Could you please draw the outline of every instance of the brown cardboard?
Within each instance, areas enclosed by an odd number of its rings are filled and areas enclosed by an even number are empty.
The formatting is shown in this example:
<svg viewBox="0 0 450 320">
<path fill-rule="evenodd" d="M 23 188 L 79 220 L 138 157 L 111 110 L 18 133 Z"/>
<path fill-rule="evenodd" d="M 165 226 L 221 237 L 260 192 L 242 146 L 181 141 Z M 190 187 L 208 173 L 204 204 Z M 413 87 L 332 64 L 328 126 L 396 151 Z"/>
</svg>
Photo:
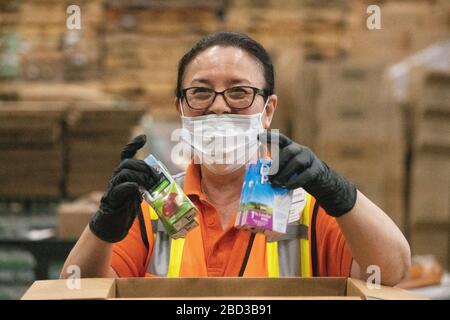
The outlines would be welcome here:
<svg viewBox="0 0 450 320">
<path fill-rule="evenodd" d="M 84 207 L 79 210 L 76 208 L 69 208 L 67 209 L 63 207 L 61 211 L 60 209 L 57 214 L 57 237 L 61 239 L 78 239 L 81 234 L 88 224 L 90 220 L 96 209 L 93 211 L 86 211 Z"/>
<path fill-rule="evenodd" d="M 411 222 L 415 223 L 419 221 L 429 220 L 450 221 L 450 191 L 448 187 L 450 179 L 450 161 L 449 156 L 445 154 L 426 152 L 416 152 L 412 164 L 411 189 L 410 205 L 411 207 Z"/>
<path fill-rule="evenodd" d="M 69 286 L 76 284 L 73 279 L 63 280 L 46 280 L 34 282 L 22 298 L 23 300 L 64 300 L 87 299 L 106 299 L 115 296 L 115 279 L 80 279 L 80 286 L 81 290 L 77 289 L 69 289 Z"/>
<path fill-rule="evenodd" d="M 64 239 L 77 239 L 81 234 L 88 224 L 91 218 L 98 208 L 102 194 L 101 192 L 93 192 L 71 203 L 60 204 L 57 209 L 57 237 Z"/>
<path fill-rule="evenodd" d="M 424 299 L 423 296 L 400 289 L 382 286 L 378 289 L 369 289 L 363 281 L 347 278 L 316 278 L 131 278 L 109 279 L 81 279 L 80 289 L 69 289 L 67 283 L 72 284 L 72 280 L 56 280 L 36 281 L 21 298 L 25 300 L 46 299 L 132 299 L 180 299 L 184 300 L 199 299 L 281 299 L 285 300 L 298 299 L 337 299 L 341 300 L 352 299 Z"/>
<path fill-rule="evenodd" d="M 430 254 L 434 256 L 442 267 L 447 271 L 450 267 L 450 220 L 443 220 L 433 219 L 431 218 L 415 221 L 411 228 L 411 235 L 410 242 L 413 255 L 426 255 Z"/>
<path fill-rule="evenodd" d="M 380 288 L 371 288 L 363 281 L 355 279 L 348 279 L 347 286 L 347 296 L 359 295 L 362 299 L 369 300 L 427 300 L 427 298 L 421 295 L 414 292 L 407 291 L 399 288 L 392 287 L 380 286 Z"/>
</svg>

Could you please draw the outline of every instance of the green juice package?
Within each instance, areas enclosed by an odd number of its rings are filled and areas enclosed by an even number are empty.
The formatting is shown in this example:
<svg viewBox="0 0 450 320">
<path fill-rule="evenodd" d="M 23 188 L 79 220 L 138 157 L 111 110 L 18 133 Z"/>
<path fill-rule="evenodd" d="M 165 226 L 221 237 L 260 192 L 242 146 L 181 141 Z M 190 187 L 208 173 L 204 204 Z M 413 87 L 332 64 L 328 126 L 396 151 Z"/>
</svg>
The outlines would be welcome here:
<svg viewBox="0 0 450 320">
<path fill-rule="evenodd" d="M 158 174 L 158 182 L 149 190 L 141 189 L 143 197 L 156 212 L 160 220 L 170 237 L 176 239 L 185 237 L 188 231 L 198 226 L 196 219 L 198 210 L 169 173 L 168 169 L 158 160 L 153 155 L 149 155 L 143 162 L 152 167 Z"/>
</svg>

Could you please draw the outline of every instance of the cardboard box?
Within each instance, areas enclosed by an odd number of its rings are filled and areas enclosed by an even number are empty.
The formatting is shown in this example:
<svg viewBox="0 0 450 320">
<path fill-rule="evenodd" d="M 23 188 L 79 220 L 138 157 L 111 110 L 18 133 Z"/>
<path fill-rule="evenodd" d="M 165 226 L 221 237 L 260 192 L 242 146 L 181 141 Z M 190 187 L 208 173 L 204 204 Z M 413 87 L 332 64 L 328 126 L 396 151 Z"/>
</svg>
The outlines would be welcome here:
<svg viewBox="0 0 450 320">
<path fill-rule="evenodd" d="M 224 21 L 226 30 L 239 30 L 248 34 L 263 44 L 266 48 L 275 47 L 280 45 L 280 41 L 289 46 L 295 43 L 301 44 L 305 51 L 305 55 L 310 58 L 327 58 L 332 59 L 342 56 L 346 49 L 346 41 L 342 42 L 349 16 L 342 7 L 315 6 L 310 8 L 301 6 L 295 8 L 291 8 L 284 2 L 275 7 L 269 6 L 264 8 L 264 4 L 237 6 L 228 5 Z M 273 42 L 276 38 L 276 44 Z"/>
<path fill-rule="evenodd" d="M 96 171 L 84 172 L 76 173 L 67 175 L 66 182 L 67 194 L 73 197 L 77 197 L 92 191 L 93 190 L 105 190 L 107 187 L 112 175 L 114 168 L 110 168 L 109 172 L 100 172 Z"/>
<path fill-rule="evenodd" d="M 447 154 L 450 150 L 450 125 L 449 121 L 450 115 L 450 74 L 443 72 L 437 72 L 425 70 L 418 70 L 415 74 L 415 83 L 411 84 L 412 90 L 416 91 L 414 95 L 417 101 L 412 112 L 411 126 L 413 133 L 413 143 L 414 151 L 420 151 L 426 149 L 438 150 Z"/>
<path fill-rule="evenodd" d="M 373 143 L 368 137 L 365 142 L 361 137 L 357 137 L 355 141 L 351 135 L 347 133 L 347 142 L 338 141 L 342 137 L 328 138 L 318 137 L 314 151 L 320 159 L 324 161 L 337 172 L 352 181 L 357 187 L 364 194 L 387 213 L 401 229 L 405 228 L 404 224 L 405 220 L 404 215 L 404 191 L 405 189 L 404 178 L 403 156 L 396 144 L 390 143 Z"/>
<path fill-rule="evenodd" d="M 0 179 L 2 183 L 0 187 L 0 194 L 2 198 L 19 199 L 28 199 L 33 198 L 50 199 L 55 199 L 61 197 L 60 181 L 61 177 L 57 176 L 53 173 L 47 173 L 46 175 L 38 178 L 31 179 L 27 182 L 27 177 L 21 177 L 15 176 L 13 179 L 9 178 L 11 174 L 7 177 L 0 175 Z"/>
<path fill-rule="evenodd" d="M 416 150 L 425 149 L 431 149 L 438 150 L 449 153 L 450 149 L 450 112 L 447 114 L 442 113 L 438 113 L 432 114 L 428 113 L 424 115 L 424 119 L 418 124 L 417 131 L 417 135 L 415 141 L 414 146 Z"/>
<path fill-rule="evenodd" d="M 346 120 L 358 123 L 381 125 L 388 116 L 389 110 L 386 105 L 381 103 L 383 82 L 383 65 L 371 63 L 362 64 L 350 62 L 342 63 L 331 63 L 325 64 L 319 70 L 319 96 L 317 104 L 319 120 L 324 121 L 324 125 L 338 125 L 341 121 Z"/>
<path fill-rule="evenodd" d="M 412 255 L 433 255 L 445 271 L 450 269 L 450 221 L 440 220 L 433 218 L 424 218 L 423 220 L 417 221 L 414 224 L 411 229 L 411 238 L 410 240 Z"/>
<path fill-rule="evenodd" d="M 118 279 L 81 279 L 81 287 L 77 290 L 68 289 L 66 280 L 52 280 L 36 281 L 28 290 L 22 298 L 24 300 L 57 300 L 62 299 L 66 300 L 79 299 L 139 299 L 158 300 L 165 299 L 188 300 L 211 299 L 268 299 L 291 300 L 319 299 L 358 300 L 400 300 L 427 299 L 421 295 L 396 288 L 382 286 L 378 289 L 369 289 L 364 281 L 347 278 L 281 278 L 277 279 L 271 278 L 171 278 L 167 279 L 155 278 L 122 278 Z"/>
<path fill-rule="evenodd" d="M 450 93 L 448 89 L 450 85 L 450 72 L 443 72 L 432 71 L 425 74 L 424 84 L 424 89 L 423 96 L 425 105 L 434 106 L 447 105 L 447 111 L 449 111 L 450 101 Z"/>
<path fill-rule="evenodd" d="M 445 154 L 426 152 L 419 152 L 414 155 L 412 167 L 410 204 L 411 216 L 411 222 L 429 219 L 433 219 L 443 221 L 450 221 L 450 193 L 449 189 L 450 173 L 450 163 L 449 156 Z"/>
<path fill-rule="evenodd" d="M 316 113 L 316 104 L 318 89 L 318 70 L 321 64 L 316 62 L 305 61 L 303 49 L 299 46 L 289 48 L 284 48 L 275 57 L 274 62 L 276 71 L 276 83 L 282 83 L 283 85 L 276 89 L 280 107 L 275 113 L 271 126 L 273 128 L 277 128 L 284 134 L 288 135 L 295 141 L 312 148 L 314 147 L 315 139 L 317 134 Z"/>
<path fill-rule="evenodd" d="M 439 131 L 443 134 L 448 133 L 448 128 L 447 120 L 450 114 L 450 94 L 448 89 L 450 86 L 450 74 L 446 72 L 431 71 L 425 68 L 418 67 L 413 70 L 407 92 L 407 101 L 408 111 L 409 125 L 411 129 L 411 138 L 412 142 L 416 148 L 421 146 L 421 144 L 429 144 L 429 142 L 439 142 L 436 144 L 446 145 L 447 140 L 443 137 L 436 138 L 436 134 L 434 133 L 432 128 L 428 129 L 427 127 L 439 126 Z"/>
<path fill-rule="evenodd" d="M 57 237 L 63 239 L 77 239 L 81 234 L 88 224 L 93 214 L 97 211 L 102 193 L 98 192 L 92 192 L 92 193 L 73 202 L 61 204 L 57 209 Z"/>
<path fill-rule="evenodd" d="M 199 33 L 206 33 L 214 31 L 218 29 L 219 22 L 216 12 L 218 8 L 214 1 L 209 1 L 196 5 L 195 3 L 183 4 L 179 3 L 174 6 L 165 4 L 165 5 L 149 3 L 146 8 L 142 4 L 136 8 L 131 5 L 127 8 L 128 3 L 125 5 L 121 4 L 122 8 L 116 7 L 112 7 L 106 12 L 107 30 L 109 33 L 121 31 L 132 31 L 138 33 L 154 35 L 177 35 L 188 30 Z"/>
<path fill-rule="evenodd" d="M 123 106 L 117 106 L 113 104 L 89 103 L 79 103 L 72 109 L 67 118 L 68 125 L 67 132 L 67 149 L 68 165 L 66 175 L 66 191 L 68 196 L 76 197 L 94 190 L 104 190 L 111 176 L 114 169 L 120 162 L 120 151 L 129 140 L 131 130 L 138 122 L 142 115 L 143 110 L 141 105 Z"/>
<path fill-rule="evenodd" d="M 368 4 L 364 1 L 352 3 L 352 10 L 354 25 L 349 29 L 348 38 L 351 43 L 351 47 L 350 58 L 368 61 L 373 60 L 381 61 L 388 64 L 397 62 L 413 52 L 416 52 L 440 40 L 446 38 L 446 21 L 447 19 L 443 3 L 420 1 L 389 1 L 379 2 L 382 14 L 381 30 L 369 30 L 366 26 L 367 13 L 366 12 Z"/>
<path fill-rule="evenodd" d="M 0 164 L 0 179 L 2 183 L 0 187 L 0 196 L 8 198 L 29 198 L 33 197 L 46 198 L 55 198 L 61 195 L 61 185 L 63 177 L 63 150 L 61 125 L 65 114 L 65 107 L 62 103 L 52 102 L 18 101 L 0 102 Z"/>
<path fill-rule="evenodd" d="M 0 154 L 0 162 L 3 161 L 0 170 L 0 179 L 2 183 L 0 187 L 0 195 L 9 198 L 27 198 L 31 197 L 52 198 L 60 197 L 61 193 L 60 187 L 63 176 L 63 166 L 61 149 L 56 146 L 52 147 L 36 144 L 34 147 L 18 149 L 1 149 Z"/>
<path fill-rule="evenodd" d="M 49 145 L 59 142 L 61 137 L 61 125 L 65 112 L 65 106 L 62 104 L 49 102 L 44 103 L 29 101 L 11 102 L 0 102 L 0 145 L 12 144 L 16 147 L 20 145 L 30 147 L 34 144 L 45 144 Z"/>
</svg>

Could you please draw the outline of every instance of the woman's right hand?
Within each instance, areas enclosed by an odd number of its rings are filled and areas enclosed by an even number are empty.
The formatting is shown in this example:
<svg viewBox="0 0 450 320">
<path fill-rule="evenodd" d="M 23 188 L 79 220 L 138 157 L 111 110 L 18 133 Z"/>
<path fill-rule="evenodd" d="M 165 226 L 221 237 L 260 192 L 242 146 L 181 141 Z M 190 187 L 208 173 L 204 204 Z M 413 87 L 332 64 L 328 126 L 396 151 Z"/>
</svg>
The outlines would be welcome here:
<svg viewBox="0 0 450 320">
<path fill-rule="evenodd" d="M 101 200 L 99 208 L 89 223 L 89 227 L 93 234 L 102 240 L 112 243 L 117 242 L 125 238 L 132 225 L 137 213 L 141 208 L 142 196 L 139 187 L 143 187 L 149 190 L 157 181 L 158 175 L 154 169 L 147 165 L 144 161 L 133 159 L 137 151 L 146 144 L 146 135 L 139 135 L 129 142 L 123 149 L 121 155 L 121 162 L 114 172 L 108 187 Z"/>
</svg>

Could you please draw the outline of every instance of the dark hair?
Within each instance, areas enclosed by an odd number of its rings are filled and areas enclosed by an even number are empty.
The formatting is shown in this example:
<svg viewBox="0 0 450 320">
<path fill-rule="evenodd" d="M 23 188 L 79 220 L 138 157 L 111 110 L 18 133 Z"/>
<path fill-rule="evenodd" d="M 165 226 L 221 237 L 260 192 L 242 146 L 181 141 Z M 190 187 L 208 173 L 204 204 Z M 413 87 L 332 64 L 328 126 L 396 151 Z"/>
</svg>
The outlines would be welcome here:
<svg viewBox="0 0 450 320">
<path fill-rule="evenodd" d="M 176 98 L 181 98 L 182 94 L 182 81 L 186 67 L 198 54 L 207 49 L 216 45 L 236 47 L 245 51 L 259 60 L 263 67 L 266 84 L 265 92 L 268 96 L 273 94 L 274 90 L 274 68 L 270 56 L 261 44 L 243 33 L 233 32 L 227 32 L 221 31 L 208 34 L 196 43 L 181 59 L 178 66 L 177 85 L 175 92 Z"/>
</svg>

